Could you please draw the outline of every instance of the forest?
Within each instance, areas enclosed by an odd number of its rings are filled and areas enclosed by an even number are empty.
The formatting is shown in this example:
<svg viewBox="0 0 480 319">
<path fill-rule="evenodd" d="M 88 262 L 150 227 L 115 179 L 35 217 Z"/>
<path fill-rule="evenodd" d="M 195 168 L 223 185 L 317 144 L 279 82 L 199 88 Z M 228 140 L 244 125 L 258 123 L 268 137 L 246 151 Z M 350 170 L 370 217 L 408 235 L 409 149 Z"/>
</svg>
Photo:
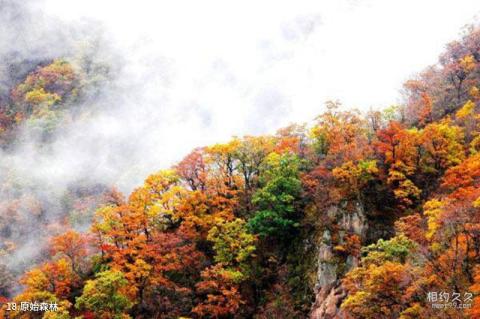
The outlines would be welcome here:
<svg viewBox="0 0 480 319">
<path fill-rule="evenodd" d="M 0 193 L 0 318 L 22 319 L 233 318 L 357 318 L 361 319 L 480 318 L 480 26 L 471 26 L 458 40 L 448 44 L 436 64 L 428 67 L 404 83 L 404 104 L 367 112 L 347 108 L 337 101 L 326 102 L 323 113 L 307 124 L 291 124 L 270 135 L 233 137 L 227 142 L 195 148 L 183 160 L 152 174 L 130 194 L 124 194 L 113 185 L 87 180 L 69 184 L 67 193 L 61 195 L 29 178 L 19 178 L 16 171 L 2 160 Z M 3 60 L 10 75 L 8 89 L 0 91 L 0 156 L 8 158 L 25 139 L 34 139 L 36 148 L 48 153 L 55 137 L 74 121 L 91 118 L 100 111 L 89 104 L 106 87 L 114 72 L 86 50 L 79 54 L 38 61 Z M 52 205 L 52 196 L 60 197 L 60 204 Z"/>
</svg>

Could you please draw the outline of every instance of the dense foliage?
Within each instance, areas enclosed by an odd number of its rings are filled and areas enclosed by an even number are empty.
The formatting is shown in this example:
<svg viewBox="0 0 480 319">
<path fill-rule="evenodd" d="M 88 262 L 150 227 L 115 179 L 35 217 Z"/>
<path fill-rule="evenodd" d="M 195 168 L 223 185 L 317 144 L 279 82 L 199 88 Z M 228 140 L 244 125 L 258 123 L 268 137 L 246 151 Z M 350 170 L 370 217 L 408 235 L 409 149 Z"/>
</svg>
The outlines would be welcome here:
<svg viewBox="0 0 480 319">
<path fill-rule="evenodd" d="M 342 316 L 354 318 L 480 318 L 480 29 L 472 28 L 461 41 L 450 44 L 437 65 L 429 68 L 405 84 L 406 100 L 404 105 L 362 115 L 355 111 L 342 111 L 340 103 L 328 102 L 326 111 L 310 126 L 293 125 L 268 136 L 234 138 L 229 142 L 196 149 L 171 168 L 150 175 L 143 184 L 127 196 L 104 186 L 85 189 L 72 189 L 56 222 L 45 219 L 41 200 L 18 191 L 20 181 L 9 181 L 1 189 L 10 195 L 1 203 L 0 230 L 2 255 L 9 257 L 27 234 L 11 226 L 27 223 L 42 225 L 40 234 L 48 243 L 36 265 L 22 274 L 25 265 L 15 270 L 0 266 L 0 293 L 4 301 L 56 302 L 60 306 L 57 312 L 25 312 L 1 310 L 3 318 L 296 318 L 307 317 L 314 299 L 316 241 L 327 229 L 332 250 L 338 278 L 346 294 L 341 303 Z M 90 80 L 81 65 L 73 61 L 55 60 L 35 68 L 12 88 L 10 96 L 0 110 L 0 141 L 7 152 L 17 141 L 17 131 L 24 125 L 34 127 L 44 146 L 64 123 L 90 111 L 76 108 L 80 100 L 85 101 Z M 330 215 L 332 207 L 339 207 L 351 213 L 360 207 L 365 211 L 368 234 L 339 228 Z M 434 309 L 426 296 L 431 292 L 472 293 L 472 304 L 468 309 Z M 92 221 L 89 230 L 82 229 L 80 220 Z"/>
</svg>

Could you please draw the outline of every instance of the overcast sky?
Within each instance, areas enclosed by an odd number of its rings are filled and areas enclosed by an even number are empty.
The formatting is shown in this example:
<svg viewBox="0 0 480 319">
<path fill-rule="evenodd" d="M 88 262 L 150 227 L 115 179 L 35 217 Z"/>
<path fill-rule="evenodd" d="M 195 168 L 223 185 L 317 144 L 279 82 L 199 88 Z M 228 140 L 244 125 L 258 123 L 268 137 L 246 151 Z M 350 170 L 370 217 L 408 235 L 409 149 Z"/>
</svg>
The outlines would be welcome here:
<svg viewBox="0 0 480 319">
<path fill-rule="evenodd" d="M 134 184 L 140 182 L 148 173 L 171 164 L 185 155 L 192 148 L 226 140 L 233 135 L 269 133 L 292 122 L 310 121 L 322 111 L 325 100 L 338 99 L 347 107 L 365 110 L 384 107 L 399 102 L 401 85 L 407 79 L 428 65 L 435 63 L 446 43 L 458 38 L 464 26 L 475 21 L 480 9 L 480 0 L 431 1 L 407 0 L 349 0 L 281 1 L 277 0 L 235 1 L 220 0 L 170 1 L 144 0 L 126 1 L 84 0 L 80 1 L 46 0 L 40 3 L 47 14 L 74 24 L 86 19 L 102 26 L 125 60 L 125 68 L 122 78 L 126 89 L 117 116 L 97 120 L 88 127 L 75 130 L 59 145 L 58 163 L 76 153 L 76 167 L 93 161 L 112 172 L 113 180 L 118 172 L 137 166 Z M 116 160 L 126 155 L 113 144 L 130 145 L 127 159 L 115 169 Z M 98 159 L 98 146 L 92 147 L 103 140 L 102 149 L 103 159 Z"/>
<path fill-rule="evenodd" d="M 171 80 L 167 93 L 175 103 L 193 103 L 210 111 L 218 112 L 220 119 L 235 114 L 232 106 L 251 109 L 251 104 L 257 104 L 262 115 L 266 115 L 265 105 L 271 106 L 293 120 L 308 120 L 319 112 L 322 102 L 328 99 L 339 99 L 349 106 L 363 108 L 386 106 L 397 101 L 402 82 L 414 73 L 435 61 L 446 43 L 457 38 L 463 26 L 473 21 L 480 8 L 480 1 L 474 0 L 439 1 L 397 0 L 233 1 L 158 1 L 154 0 L 116 1 L 84 0 L 80 1 L 48 0 L 46 11 L 69 21 L 85 17 L 94 18 L 105 25 L 116 41 L 120 42 L 135 63 L 152 59 L 161 59 L 168 63 Z"/>
</svg>

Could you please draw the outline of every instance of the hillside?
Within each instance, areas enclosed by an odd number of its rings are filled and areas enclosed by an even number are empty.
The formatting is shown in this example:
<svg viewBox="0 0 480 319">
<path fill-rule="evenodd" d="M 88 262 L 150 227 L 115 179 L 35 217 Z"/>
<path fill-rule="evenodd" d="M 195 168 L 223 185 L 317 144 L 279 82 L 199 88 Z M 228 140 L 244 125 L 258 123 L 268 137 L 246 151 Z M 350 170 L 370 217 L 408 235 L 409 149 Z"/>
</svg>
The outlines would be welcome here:
<svg viewBox="0 0 480 319">
<path fill-rule="evenodd" d="M 146 178 L 144 184 L 125 195 L 111 185 L 86 179 L 67 184 L 67 192 L 61 193 L 20 174 L 2 160 L 0 210 L 0 293 L 3 303 L 1 318 L 105 318 L 427 318 L 480 318 L 480 28 L 473 27 L 458 41 L 449 44 L 437 63 L 405 83 L 405 104 L 366 114 L 347 109 L 337 102 L 327 102 L 324 112 L 311 123 L 287 126 L 273 135 L 234 137 L 228 142 L 193 149 L 183 160 Z M 33 136 L 34 147 L 48 153 L 53 139 L 71 123 L 91 118 L 98 110 L 90 106 L 109 80 L 110 69 L 87 55 L 38 62 L 23 61 L 10 64 L 11 76 L 7 91 L 0 96 L 0 142 L 5 160 Z M 58 311 L 23 311 L 11 308 L 24 302 L 58 304 Z M 456 306 L 442 306 L 457 299 Z"/>
</svg>

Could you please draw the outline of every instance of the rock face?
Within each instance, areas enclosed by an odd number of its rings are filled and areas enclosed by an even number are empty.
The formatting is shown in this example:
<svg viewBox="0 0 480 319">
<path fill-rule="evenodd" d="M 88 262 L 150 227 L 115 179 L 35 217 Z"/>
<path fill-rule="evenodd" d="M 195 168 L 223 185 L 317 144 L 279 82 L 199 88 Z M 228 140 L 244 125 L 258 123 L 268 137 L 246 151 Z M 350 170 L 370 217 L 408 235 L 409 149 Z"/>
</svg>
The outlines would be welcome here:
<svg viewBox="0 0 480 319">
<path fill-rule="evenodd" d="M 338 261 L 333 252 L 332 234 L 329 229 L 325 229 L 318 245 L 317 262 L 318 266 L 317 271 L 317 279 L 315 289 L 316 298 L 311 310 L 310 317 L 312 319 L 346 318 L 340 307 L 343 300 L 347 295 L 340 282 Z M 341 243 L 346 233 L 354 233 L 364 240 L 368 226 L 363 206 L 358 202 L 354 204 L 354 210 L 346 209 L 346 205 L 333 206 L 328 209 L 327 214 L 330 220 L 337 225 L 337 237 Z M 347 271 L 358 265 L 358 258 L 351 255 L 348 255 L 343 269 Z"/>
</svg>

